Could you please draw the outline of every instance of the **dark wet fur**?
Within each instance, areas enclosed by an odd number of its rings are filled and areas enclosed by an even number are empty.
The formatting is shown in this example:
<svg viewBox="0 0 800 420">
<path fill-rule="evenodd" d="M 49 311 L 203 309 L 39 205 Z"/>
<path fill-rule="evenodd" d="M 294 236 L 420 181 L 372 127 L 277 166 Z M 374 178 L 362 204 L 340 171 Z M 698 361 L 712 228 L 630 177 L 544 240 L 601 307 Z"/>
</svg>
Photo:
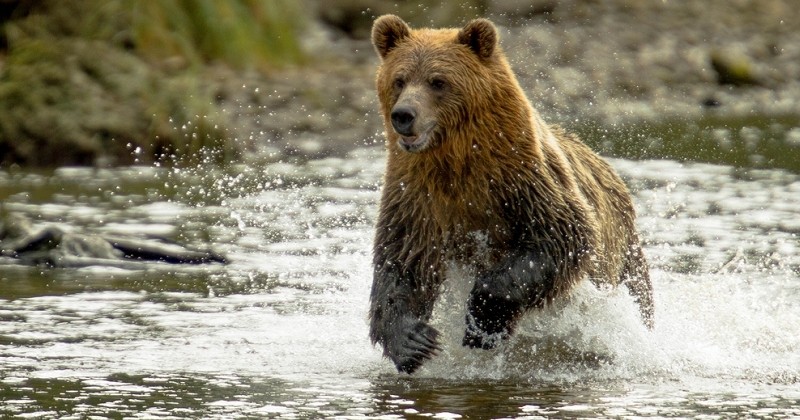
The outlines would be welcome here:
<svg viewBox="0 0 800 420">
<path fill-rule="evenodd" d="M 510 337 L 513 332 L 520 315 L 527 309 L 541 306 L 553 291 L 555 277 L 555 265 L 552 259 L 541 251 L 523 250 L 517 252 L 493 269 L 479 277 L 470 294 L 466 319 L 467 326 L 462 344 L 472 348 L 490 349 L 496 347 L 501 341 Z"/>
</svg>

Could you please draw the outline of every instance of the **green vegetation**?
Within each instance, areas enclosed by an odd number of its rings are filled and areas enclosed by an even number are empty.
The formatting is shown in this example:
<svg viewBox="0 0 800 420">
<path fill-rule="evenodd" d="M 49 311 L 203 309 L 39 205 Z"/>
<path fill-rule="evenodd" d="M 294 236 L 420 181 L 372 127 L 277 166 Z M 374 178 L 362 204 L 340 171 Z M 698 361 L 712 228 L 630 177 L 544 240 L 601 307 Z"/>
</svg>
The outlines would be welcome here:
<svg viewBox="0 0 800 420">
<path fill-rule="evenodd" d="M 215 61 L 221 61 L 240 69 L 252 67 L 267 69 L 280 65 L 299 62 L 302 58 L 297 39 L 299 26 L 303 20 L 299 2 L 292 0 L 239 0 L 229 1 L 207 0 L 151 0 L 147 1 L 127 0 L 131 4 L 133 35 L 136 49 L 146 56 L 158 60 L 179 57 L 196 66 Z"/>
<path fill-rule="evenodd" d="M 20 10 L 1 26 L 8 49 L 0 63 L 0 165 L 14 163 L 26 165 L 47 166 L 55 164 L 144 163 L 160 160 L 194 161 L 208 158 L 208 151 L 214 159 L 228 161 L 248 145 L 234 142 L 225 116 L 216 108 L 214 88 L 207 82 L 210 63 L 219 63 L 242 71 L 253 70 L 264 71 L 303 60 L 296 37 L 302 21 L 296 2 L 289 0 L 152 0 L 88 0 L 80 2 L 48 0 Z"/>
</svg>

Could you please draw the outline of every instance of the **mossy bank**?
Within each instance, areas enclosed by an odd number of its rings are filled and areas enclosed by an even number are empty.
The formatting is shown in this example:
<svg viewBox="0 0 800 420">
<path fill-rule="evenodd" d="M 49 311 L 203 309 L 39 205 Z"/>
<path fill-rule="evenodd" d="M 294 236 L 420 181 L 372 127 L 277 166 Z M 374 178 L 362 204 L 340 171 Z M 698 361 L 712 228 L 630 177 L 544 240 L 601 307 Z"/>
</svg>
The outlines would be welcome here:
<svg viewBox="0 0 800 420">
<path fill-rule="evenodd" d="M 254 71 L 267 72 L 286 64 L 299 62 L 302 58 L 294 36 L 301 23 L 297 6 L 288 1 L 152 1 L 144 2 L 125 0 L 70 2 L 50 0 L 41 2 L 10 2 L 4 5 L 2 33 L 3 51 L 0 57 L 0 163 L 41 166 L 131 164 L 206 158 L 227 161 L 241 153 L 248 145 L 232 143 L 231 126 L 219 107 L 219 80 Z"/>
</svg>

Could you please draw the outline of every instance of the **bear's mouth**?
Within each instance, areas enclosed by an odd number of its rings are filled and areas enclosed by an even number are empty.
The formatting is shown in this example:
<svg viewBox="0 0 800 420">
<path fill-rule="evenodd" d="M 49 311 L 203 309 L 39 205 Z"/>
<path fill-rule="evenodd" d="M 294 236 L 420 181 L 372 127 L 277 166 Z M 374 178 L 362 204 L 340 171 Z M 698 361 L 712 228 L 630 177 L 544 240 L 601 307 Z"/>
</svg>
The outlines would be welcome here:
<svg viewBox="0 0 800 420">
<path fill-rule="evenodd" d="M 430 145 L 434 132 L 435 124 L 432 124 L 419 134 L 411 136 L 405 136 L 401 135 L 399 136 L 398 145 L 407 152 L 414 153 L 420 152 L 426 149 Z"/>
</svg>

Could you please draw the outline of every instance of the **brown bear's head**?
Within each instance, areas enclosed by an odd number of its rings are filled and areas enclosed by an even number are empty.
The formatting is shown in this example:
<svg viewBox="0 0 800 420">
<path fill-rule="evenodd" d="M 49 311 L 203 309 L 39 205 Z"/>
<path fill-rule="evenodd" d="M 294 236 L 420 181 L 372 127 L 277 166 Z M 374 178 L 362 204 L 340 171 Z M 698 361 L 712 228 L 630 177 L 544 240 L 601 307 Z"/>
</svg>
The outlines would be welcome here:
<svg viewBox="0 0 800 420">
<path fill-rule="evenodd" d="M 499 86 L 508 85 L 508 66 L 498 44 L 497 30 L 491 22 L 485 19 L 474 19 L 460 29 L 426 29 L 412 30 L 399 16 L 383 15 L 374 22 L 372 33 L 372 42 L 382 62 L 377 75 L 377 89 L 389 141 L 397 143 L 402 150 L 416 153 L 437 147 L 455 137 L 459 130 L 469 130 L 471 125 L 484 124 L 481 117 L 493 112 L 496 102 L 504 98 Z"/>
</svg>

